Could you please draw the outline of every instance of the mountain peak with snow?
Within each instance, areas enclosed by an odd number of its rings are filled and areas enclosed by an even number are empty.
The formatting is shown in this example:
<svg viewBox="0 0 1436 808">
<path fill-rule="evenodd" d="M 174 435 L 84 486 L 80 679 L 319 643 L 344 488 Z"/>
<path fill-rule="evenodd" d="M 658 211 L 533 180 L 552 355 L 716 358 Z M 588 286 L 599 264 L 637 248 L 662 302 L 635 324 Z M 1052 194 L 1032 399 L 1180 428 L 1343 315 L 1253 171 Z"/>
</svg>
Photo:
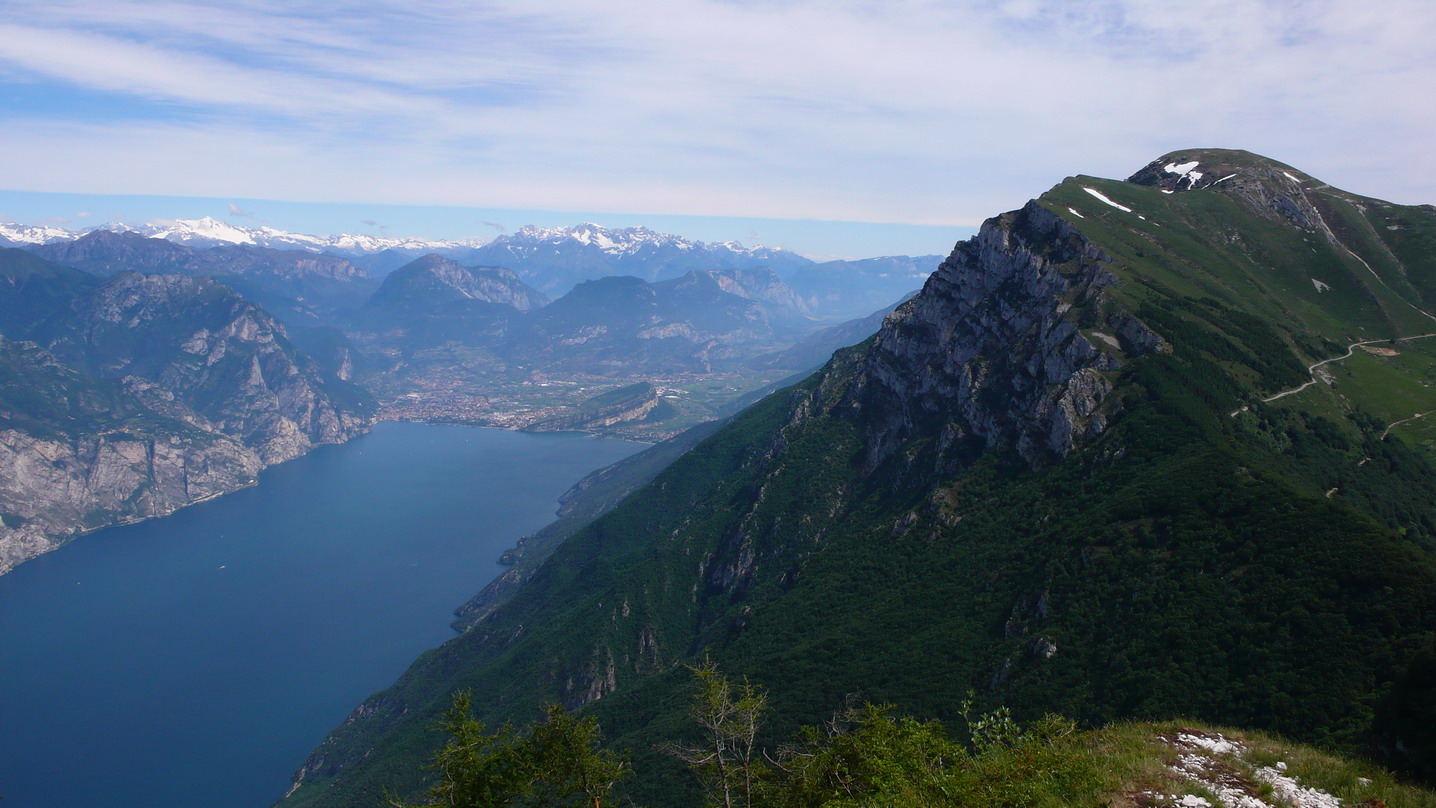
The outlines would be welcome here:
<svg viewBox="0 0 1436 808">
<path fill-rule="evenodd" d="M 758 246 L 749 248 L 736 241 L 705 242 L 667 233 L 661 233 L 646 227 L 611 228 L 591 222 L 585 222 L 573 226 L 548 228 L 529 225 L 523 227 L 512 234 L 496 237 L 491 245 L 508 245 L 519 248 L 536 245 L 582 245 L 595 248 L 609 256 L 632 255 L 640 252 L 668 248 L 684 251 L 712 253 L 722 252 L 740 256 L 767 258 L 779 254 L 797 257 L 786 249 Z"/>
<path fill-rule="evenodd" d="M 810 265 L 811 260 L 787 250 L 764 247 L 747 248 L 735 241 L 707 243 L 642 227 L 612 228 L 590 222 L 564 227 L 525 226 L 510 234 L 502 235 L 474 253 L 474 259 L 486 264 L 511 268 L 532 285 L 553 296 L 559 296 L 579 282 L 615 275 L 630 275 L 650 282 L 681 277 L 689 271 L 764 267 L 788 270 Z"/>
<path fill-rule="evenodd" d="M 267 226 L 248 227 L 225 222 L 209 216 L 196 219 L 157 219 L 140 225 L 113 222 L 77 231 L 57 227 L 19 224 L 0 224 L 0 239 L 19 245 L 38 245 L 73 240 L 92 231 L 132 232 L 189 246 L 206 247 L 229 245 L 243 245 L 314 252 L 332 252 L 352 256 L 370 254 L 392 249 L 414 252 L 422 252 L 480 247 L 487 239 L 433 240 L 352 234 L 321 236 L 294 233 Z"/>
</svg>

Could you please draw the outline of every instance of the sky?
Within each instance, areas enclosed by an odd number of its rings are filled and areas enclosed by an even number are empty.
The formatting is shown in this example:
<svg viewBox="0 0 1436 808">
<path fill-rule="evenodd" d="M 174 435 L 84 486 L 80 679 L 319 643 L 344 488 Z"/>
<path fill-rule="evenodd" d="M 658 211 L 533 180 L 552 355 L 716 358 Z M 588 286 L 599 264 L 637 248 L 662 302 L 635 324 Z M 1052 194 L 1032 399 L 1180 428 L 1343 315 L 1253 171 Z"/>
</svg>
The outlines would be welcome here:
<svg viewBox="0 0 1436 808">
<path fill-rule="evenodd" d="M 1207 146 L 1242 148 L 1271 156 L 1347 190 L 1404 203 L 1436 203 L 1436 3 L 1424 0 L 592 0 L 322 2 L 296 0 L 6 0 L 0 40 L 0 220 L 69 225 L 203 216 L 311 233 L 360 232 L 432 238 L 487 237 L 528 224 L 640 224 L 698 238 L 782 246 L 819 258 L 944 252 L 989 216 L 1018 206 L 1071 174 L 1124 177 L 1170 150 Z"/>
</svg>

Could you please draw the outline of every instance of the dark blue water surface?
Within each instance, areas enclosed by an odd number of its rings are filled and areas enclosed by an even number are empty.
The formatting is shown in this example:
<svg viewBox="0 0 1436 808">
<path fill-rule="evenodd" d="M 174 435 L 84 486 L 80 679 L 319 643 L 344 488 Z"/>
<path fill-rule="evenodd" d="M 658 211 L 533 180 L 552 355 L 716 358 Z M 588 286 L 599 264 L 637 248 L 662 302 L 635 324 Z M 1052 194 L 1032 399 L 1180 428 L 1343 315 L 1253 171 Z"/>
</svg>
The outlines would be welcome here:
<svg viewBox="0 0 1436 808">
<path fill-rule="evenodd" d="M 573 435 L 529 434 L 448 426 L 387 423 L 345 445 L 328 447 L 264 472 L 258 485 L 156 520 L 96 532 L 0 577 L 0 790 L 5 808 L 262 808 L 283 794 L 306 754 L 364 698 L 392 682 L 419 653 L 450 638 L 451 611 L 501 571 L 494 559 L 517 538 L 551 521 L 557 496 L 586 473 L 635 452 L 642 445 Z"/>
</svg>

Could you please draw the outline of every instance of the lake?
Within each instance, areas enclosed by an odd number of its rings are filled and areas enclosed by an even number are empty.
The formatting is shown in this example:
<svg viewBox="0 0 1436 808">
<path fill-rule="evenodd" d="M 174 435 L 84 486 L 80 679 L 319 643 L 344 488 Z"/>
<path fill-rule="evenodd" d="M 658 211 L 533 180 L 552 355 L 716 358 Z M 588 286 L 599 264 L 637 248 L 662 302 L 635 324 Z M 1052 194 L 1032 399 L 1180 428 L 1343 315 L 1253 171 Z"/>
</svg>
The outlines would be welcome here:
<svg viewBox="0 0 1436 808">
<path fill-rule="evenodd" d="M 5 808 L 262 808 L 284 794 L 304 756 L 364 698 L 391 683 L 419 653 L 452 637 L 451 611 L 502 571 L 495 559 L 517 539 L 552 521 L 558 496 L 585 474 L 642 449 L 644 445 L 569 434 L 531 434 L 450 426 L 383 422 L 372 433 L 264 471 L 258 485 L 148 522 L 97 531 L 0 577 L 0 790 Z"/>
</svg>

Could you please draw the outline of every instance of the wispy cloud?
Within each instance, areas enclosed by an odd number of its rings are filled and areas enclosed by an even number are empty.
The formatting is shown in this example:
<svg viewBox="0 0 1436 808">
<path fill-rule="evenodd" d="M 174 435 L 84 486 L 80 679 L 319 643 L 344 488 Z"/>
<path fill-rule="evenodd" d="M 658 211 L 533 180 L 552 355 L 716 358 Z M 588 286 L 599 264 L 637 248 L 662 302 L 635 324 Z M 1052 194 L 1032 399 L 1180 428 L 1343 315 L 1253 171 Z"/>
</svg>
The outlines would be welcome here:
<svg viewBox="0 0 1436 808">
<path fill-rule="evenodd" d="M 14 188 L 822 218 L 966 224 L 1016 204 L 1069 173 L 1125 174 L 1166 149 L 1221 144 L 1265 152 L 1356 190 L 1411 201 L 1436 200 L 1436 156 L 1428 146 L 1436 108 L 1412 100 L 1436 84 L 1436 8 L 1424 0 L 1203 0 L 1013 0 L 747 3 L 716 0 L 639 0 L 617 4 L 558 0 L 469 4 L 440 0 L 324 6 L 252 0 L 224 4 L 13 0 L 0 31 L 0 79 L 147 103 L 145 117 L 111 120 L 17 107 L 0 112 L 0 139 L 35 156 L 5 179 Z"/>
</svg>

